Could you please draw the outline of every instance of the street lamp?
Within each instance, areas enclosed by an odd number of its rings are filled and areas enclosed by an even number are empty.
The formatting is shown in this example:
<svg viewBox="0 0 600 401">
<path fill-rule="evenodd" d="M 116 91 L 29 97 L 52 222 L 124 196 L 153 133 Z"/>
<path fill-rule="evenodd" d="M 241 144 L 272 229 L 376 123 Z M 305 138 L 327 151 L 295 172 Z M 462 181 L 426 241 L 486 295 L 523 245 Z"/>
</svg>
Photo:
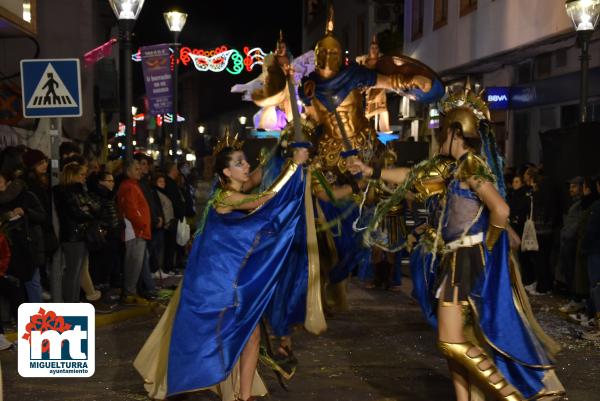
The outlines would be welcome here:
<svg viewBox="0 0 600 401">
<path fill-rule="evenodd" d="M 197 129 L 198 129 L 199 134 L 204 134 L 205 130 L 205 126 L 201 125 L 199 125 Z"/>
<path fill-rule="evenodd" d="M 577 43 L 581 50 L 581 67 L 580 110 L 580 122 L 585 123 L 587 119 L 588 78 L 589 62 L 589 41 L 598 23 L 600 12 L 600 0 L 567 0 L 565 4 L 567 14 L 573 21 L 577 34 Z"/>
<path fill-rule="evenodd" d="M 126 159 L 131 161 L 133 154 L 133 148 L 132 143 L 133 139 L 133 122 L 129 113 L 133 104 L 132 95 L 132 67 L 131 52 L 132 46 L 131 35 L 133 27 L 145 1 L 143 0 L 108 0 L 110 5 L 119 21 L 119 39 L 121 55 L 120 60 L 121 64 L 120 87 L 123 91 L 122 98 L 124 104 L 120 105 L 121 120 L 124 121 L 126 129 Z"/>
<path fill-rule="evenodd" d="M 173 154 L 177 154 L 177 140 L 179 139 L 178 132 L 178 123 L 177 119 L 178 111 L 178 73 L 179 51 L 180 43 L 178 43 L 179 39 L 179 35 L 185 24 L 187 18 L 187 14 L 176 11 L 170 11 L 163 14 L 166 23 L 169 29 L 173 34 L 173 45 L 172 43 L 174 60 L 173 67 L 173 90 L 172 113 L 173 117 L 172 128 L 173 135 L 171 143 L 173 151 Z"/>
<path fill-rule="evenodd" d="M 243 127 L 245 125 L 247 120 L 246 116 L 240 116 L 238 119 L 238 120 Z"/>
</svg>

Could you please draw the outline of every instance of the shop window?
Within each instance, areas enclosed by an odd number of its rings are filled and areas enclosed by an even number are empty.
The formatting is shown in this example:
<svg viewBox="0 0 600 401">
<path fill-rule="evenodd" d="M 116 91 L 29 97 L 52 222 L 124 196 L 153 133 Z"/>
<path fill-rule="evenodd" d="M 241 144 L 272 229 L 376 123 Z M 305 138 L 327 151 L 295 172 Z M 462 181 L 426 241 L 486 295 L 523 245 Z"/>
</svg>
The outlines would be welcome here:
<svg viewBox="0 0 600 401">
<path fill-rule="evenodd" d="M 476 10 L 477 8 L 477 0 L 460 0 L 460 15 L 461 17 L 470 13 Z"/>
<path fill-rule="evenodd" d="M 412 33 L 411 37 L 413 41 L 422 37 L 423 33 L 424 9 L 424 0 L 412 0 L 412 15 L 411 19 L 412 23 L 411 25 Z"/>
<path fill-rule="evenodd" d="M 435 30 L 447 24 L 448 12 L 448 0 L 435 0 L 434 5 L 434 14 L 433 29 Z"/>
</svg>

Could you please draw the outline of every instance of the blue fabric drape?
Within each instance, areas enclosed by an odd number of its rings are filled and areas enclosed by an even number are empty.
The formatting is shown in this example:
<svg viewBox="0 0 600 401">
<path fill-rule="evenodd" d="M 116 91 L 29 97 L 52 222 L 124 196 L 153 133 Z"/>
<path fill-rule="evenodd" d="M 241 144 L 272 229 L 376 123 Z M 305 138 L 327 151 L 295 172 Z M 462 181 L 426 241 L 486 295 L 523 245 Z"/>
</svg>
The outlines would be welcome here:
<svg viewBox="0 0 600 401">
<path fill-rule="evenodd" d="M 331 222 L 340 219 L 340 225 L 331 228 L 338 257 L 338 263 L 329 271 L 329 280 L 332 285 L 338 283 L 349 277 L 353 270 L 365 260 L 371 253 L 370 249 L 364 247 L 361 233 L 355 232 L 352 227 L 354 221 L 358 216 L 359 212 L 354 203 L 350 202 L 341 203 L 337 206 L 329 202 L 319 201 L 319 203 L 327 221 Z"/>
<path fill-rule="evenodd" d="M 544 388 L 543 378 L 545 374 L 543 366 L 548 367 L 552 365 L 547 353 L 538 339 L 529 328 L 517 309 L 513 296 L 509 262 L 509 248 L 508 235 L 504 232 L 492 251 L 488 254 L 485 271 L 471 293 L 471 297 L 477 312 L 480 328 L 487 339 L 493 346 L 493 356 L 498 367 L 508 380 L 512 384 L 527 398 L 532 397 Z"/>
<path fill-rule="evenodd" d="M 204 232 L 195 239 L 183 282 L 181 298 L 173 327 L 169 353 L 168 370 L 168 395 L 211 386 L 222 381 L 228 376 L 272 298 L 291 249 L 297 239 L 298 225 L 302 223 L 304 194 L 304 172 L 299 168 L 273 199 L 253 213 L 247 214 L 235 212 L 219 216 L 212 208 L 208 214 Z"/>
</svg>

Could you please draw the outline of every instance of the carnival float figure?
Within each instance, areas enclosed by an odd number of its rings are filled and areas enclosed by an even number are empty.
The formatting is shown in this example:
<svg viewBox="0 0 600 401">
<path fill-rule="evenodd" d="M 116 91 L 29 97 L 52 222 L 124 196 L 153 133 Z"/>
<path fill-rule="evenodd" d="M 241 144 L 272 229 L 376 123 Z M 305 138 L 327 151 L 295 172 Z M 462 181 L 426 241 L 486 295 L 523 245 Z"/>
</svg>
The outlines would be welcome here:
<svg viewBox="0 0 600 401">
<path fill-rule="evenodd" d="M 374 127 L 379 132 L 390 132 L 389 115 L 387 104 L 387 99 L 386 90 L 381 88 L 368 88 L 365 90 L 366 110 L 365 117 L 368 119 L 374 119 Z M 358 64 L 370 69 L 376 69 L 377 63 L 383 55 L 380 51 L 379 45 L 377 39 L 377 35 L 374 35 L 370 44 L 368 54 L 357 57 L 356 60 Z"/>
<path fill-rule="evenodd" d="M 218 151 L 215 167 L 219 180 L 209 201 L 196 236 L 183 280 L 158 324 L 133 363 L 145 381 L 145 386 L 150 398 L 163 399 L 172 395 L 208 388 L 215 392 L 225 401 L 246 401 L 267 394 L 266 389 L 256 370 L 259 351 L 260 333 L 259 324 L 277 288 L 283 270 L 295 263 L 306 265 L 306 258 L 297 256 L 307 252 L 306 239 L 297 236 L 305 222 L 304 195 L 306 178 L 302 164 L 309 158 L 306 149 L 298 149 L 282 169 L 279 176 L 266 191 L 250 195 L 243 192 L 252 180 L 249 165 L 235 140 Z"/>
<path fill-rule="evenodd" d="M 286 83 L 285 75 L 281 69 L 285 66 L 290 66 L 293 73 L 293 82 L 298 82 L 314 70 L 314 54 L 313 50 L 294 58 L 288 48 L 283 36 L 282 30 L 277 41 L 274 51 L 264 58 L 261 75 L 255 79 L 244 84 L 236 84 L 231 89 L 231 93 L 243 93 L 242 100 L 252 101 L 261 108 L 253 117 L 254 128 L 275 131 L 282 130 L 293 117 L 289 95 L 289 91 L 284 90 Z"/>
<path fill-rule="evenodd" d="M 429 260 L 426 256 L 430 276 L 426 280 L 435 290 L 423 292 L 434 297 L 420 299 L 421 303 L 430 305 L 426 313 L 436 310 L 436 315 L 427 317 L 438 326 L 438 346 L 448 361 L 458 401 L 483 400 L 487 396 L 494 400 L 559 399 L 565 390 L 555 374 L 552 358 L 559 348 L 541 329 L 533 316 L 529 303 L 521 285 L 517 266 L 511 258 L 506 228 L 509 209 L 503 197 L 502 162 L 496 148 L 487 106 L 480 96 L 467 86 L 465 90 L 450 94 L 442 104 L 444 119 L 438 138 L 442 155 L 450 156 L 456 161 L 449 171 L 437 169 L 439 176 L 426 179 L 427 169 L 381 169 L 369 167 L 358 160 L 352 160 L 350 170 L 372 178 L 402 184 L 398 194 L 400 198 L 415 184 L 421 184 L 426 193 L 437 193 L 440 198 L 436 228 Z M 386 212 L 381 209 L 375 219 Z"/>
</svg>

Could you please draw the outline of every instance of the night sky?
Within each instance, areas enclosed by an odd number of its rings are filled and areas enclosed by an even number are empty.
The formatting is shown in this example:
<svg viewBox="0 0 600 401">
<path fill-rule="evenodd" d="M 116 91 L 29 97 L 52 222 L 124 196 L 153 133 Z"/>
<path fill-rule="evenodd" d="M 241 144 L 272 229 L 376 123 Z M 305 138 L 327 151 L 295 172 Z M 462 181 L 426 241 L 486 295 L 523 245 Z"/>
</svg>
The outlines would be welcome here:
<svg viewBox="0 0 600 401">
<path fill-rule="evenodd" d="M 180 37 L 180 43 L 191 48 L 213 49 L 224 44 L 241 52 L 244 46 L 258 46 L 267 52 L 274 48 L 279 33 L 279 29 L 283 29 L 290 50 L 295 54 L 299 54 L 301 49 L 301 37 L 302 21 L 301 0 L 259 1 L 241 1 L 157 0 L 146 0 L 134 30 L 134 46 L 139 46 L 170 42 L 172 35 L 165 23 L 162 13 L 175 8 L 180 11 L 188 13 L 188 18 Z M 201 115 L 207 117 L 220 112 L 238 108 L 241 104 L 241 94 L 230 94 L 230 89 L 234 84 L 247 82 L 259 75 L 261 69 L 256 67 L 252 72 L 244 71 L 235 77 L 227 73 L 200 72 L 191 66 L 180 68 L 180 77 L 186 70 L 199 75 L 198 95 L 203 97 Z M 140 95 L 144 92 L 140 68 L 139 73 L 134 69 L 136 80 L 134 96 Z"/>
</svg>

